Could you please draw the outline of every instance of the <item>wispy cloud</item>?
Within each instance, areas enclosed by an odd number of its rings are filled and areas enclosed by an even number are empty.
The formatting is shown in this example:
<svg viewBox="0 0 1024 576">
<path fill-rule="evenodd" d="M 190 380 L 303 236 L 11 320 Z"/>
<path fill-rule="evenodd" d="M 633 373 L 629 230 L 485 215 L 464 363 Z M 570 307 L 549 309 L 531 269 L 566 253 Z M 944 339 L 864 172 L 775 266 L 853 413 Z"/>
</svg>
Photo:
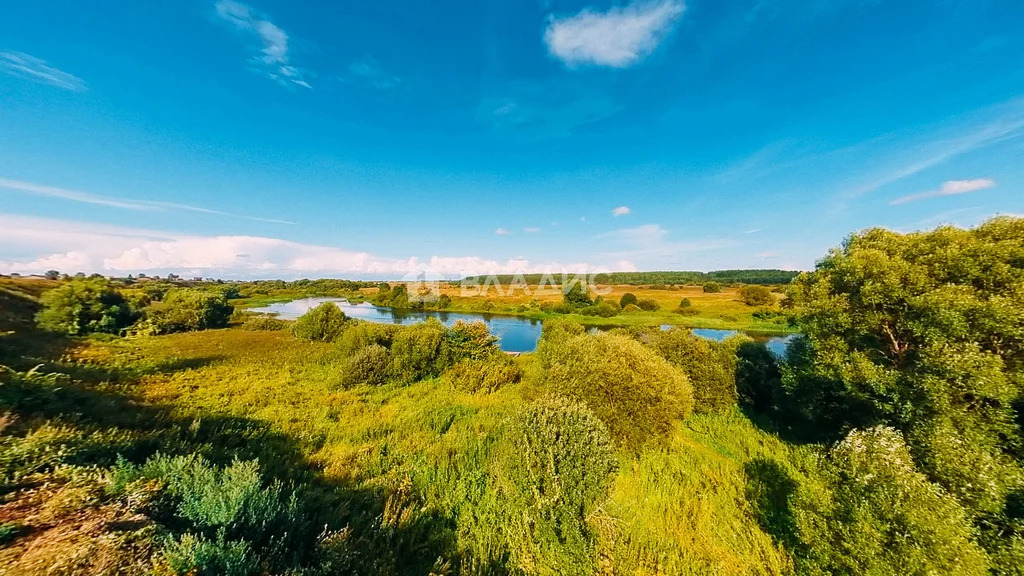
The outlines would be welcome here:
<svg viewBox="0 0 1024 576">
<path fill-rule="evenodd" d="M 8 74 L 21 78 L 73 91 L 82 91 L 86 89 L 86 85 L 84 81 L 73 75 L 62 71 L 50 65 L 45 61 L 27 54 L 19 52 L 0 52 L 0 70 Z"/>
<path fill-rule="evenodd" d="M 614 245 L 624 248 L 613 252 L 607 256 L 614 258 L 628 258 L 632 259 L 649 257 L 653 257 L 661 259 L 673 257 L 686 252 L 699 252 L 722 248 L 737 244 L 734 240 L 723 238 L 712 238 L 684 241 L 674 241 L 669 238 L 671 232 L 657 224 L 647 224 L 641 226 L 616 230 L 598 235 L 595 239 L 604 240 L 612 240 Z"/>
<path fill-rule="evenodd" d="M 55 198 L 77 202 L 118 208 L 139 211 L 154 211 L 175 210 L 202 213 L 263 222 L 286 224 L 295 224 L 285 220 L 242 215 L 183 204 L 157 201 L 135 200 L 101 195 L 40 184 L 9 179 L 0 178 L 0 188 L 17 191 L 33 195 Z"/>
<path fill-rule="evenodd" d="M 289 38 L 287 33 L 265 17 L 257 13 L 248 5 L 232 0 L 219 0 L 215 5 L 217 15 L 223 20 L 234 26 L 235 29 L 258 41 L 260 45 L 260 54 L 253 58 L 252 62 L 258 70 L 282 85 L 296 85 L 308 88 L 312 86 L 304 79 L 303 71 L 289 63 Z"/>
<path fill-rule="evenodd" d="M 898 205 L 914 201 L 935 197 L 958 195 L 974 192 L 991 188 L 995 186 L 996 182 L 990 179 L 975 179 L 971 180 L 959 180 L 947 181 L 942 184 L 940 188 L 916 194 L 904 196 L 891 201 L 889 205 Z"/>
<path fill-rule="evenodd" d="M 523 228 L 523 231 L 527 233 L 537 233 L 541 232 L 541 228 L 537 227 L 527 227 Z"/>
<path fill-rule="evenodd" d="M 630 214 L 631 211 L 629 207 L 622 205 L 624 206 L 619 206 L 615 208 L 611 211 L 611 214 L 616 217 Z"/>
<path fill-rule="evenodd" d="M 401 78 L 386 71 L 377 60 L 372 56 L 368 55 L 350 63 L 348 70 L 348 77 L 341 79 L 347 82 L 353 80 L 357 80 L 378 89 L 389 89 L 398 87 L 401 83 Z"/>
<path fill-rule="evenodd" d="M 614 7 L 605 12 L 599 12 L 589 8 L 569 17 L 550 16 L 544 39 L 550 53 L 569 66 L 588 64 L 622 68 L 634 64 L 655 50 L 684 12 L 684 4 L 675 0 L 661 0 L 652 2 L 637 2 L 624 6 Z"/>
<path fill-rule="evenodd" d="M 509 235 L 510 233 L 507 229 L 499 227 L 499 228 L 495 229 L 494 234 L 499 235 Z"/>
<path fill-rule="evenodd" d="M 68 272 L 127 274 L 137 272 L 246 278 L 308 277 L 313 274 L 341 274 L 399 278 L 414 272 L 426 270 L 450 277 L 496 273 L 558 272 L 564 271 L 579 272 L 609 270 L 586 263 L 533 262 L 525 258 L 497 260 L 476 256 L 431 256 L 427 258 L 388 258 L 332 246 L 306 244 L 278 238 L 234 235 L 198 236 L 167 232 L 7 214 L 0 214 L 0 273 L 39 273 L 52 269 Z M 616 267 L 632 270 L 632 264 L 619 262 Z M 12 254 L 33 254 L 27 258 L 11 259 Z"/>
<path fill-rule="evenodd" d="M 754 228 L 756 229 L 750 229 L 742 232 L 742 234 L 747 235 L 756 233 L 761 231 L 763 229 L 759 228 Z"/>
</svg>

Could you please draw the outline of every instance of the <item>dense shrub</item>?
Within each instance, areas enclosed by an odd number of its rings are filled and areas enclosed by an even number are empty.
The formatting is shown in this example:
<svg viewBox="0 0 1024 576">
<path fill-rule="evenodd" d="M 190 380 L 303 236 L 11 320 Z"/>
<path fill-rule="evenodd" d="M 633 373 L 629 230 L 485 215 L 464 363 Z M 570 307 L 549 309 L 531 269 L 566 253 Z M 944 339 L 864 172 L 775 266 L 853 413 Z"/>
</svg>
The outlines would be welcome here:
<svg viewBox="0 0 1024 576">
<path fill-rule="evenodd" d="M 415 382 L 427 377 L 437 376 L 444 368 L 441 361 L 446 333 L 445 327 L 435 319 L 431 318 L 424 322 L 401 328 L 395 333 L 391 346 L 394 374 L 400 382 Z"/>
<path fill-rule="evenodd" d="M 563 287 L 563 302 L 567 305 L 573 308 L 588 306 L 593 302 L 589 294 L 588 287 L 581 281 L 572 281 Z"/>
<path fill-rule="evenodd" d="M 345 327 L 346 317 L 337 305 L 332 302 L 324 302 L 304 314 L 298 318 L 292 328 L 293 334 L 299 339 L 315 341 L 332 342 L 340 336 Z"/>
<path fill-rule="evenodd" d="M 499 352 L 496 343 L 498 339 L 490 334 L 486 325 L 482 322 L 467 323 L 459 321 L 445 331 L 443 346 L 444 346 L 444 362 L 450 366 L 464 359 L 470 359 L 477 360 L 486 358 Z"/>
<path fill-rule="evenodd" d="M 260 573 L 258 558 L 245 540 L 226 541 L 222 534 L 212 539 L 191 533 L 186 533 L 178 538 L 172 538 L 165 545 L 162 551 L 163 560 L 171 571 L 175 574 L 202 576 L 253 576 Z"/>
<path fill-rule="evenodd" d="M 660 306 L 657 301 L 651 298 L 642 298 L 637 301 L 638 307 L 645 311 L 654 311 L 659 310 Z"/>
<path fill-rule="evenodd" d="M 676 420 L 687 417 L 693 407 L 693 391 L 684 373 L 651 350 L 629 337 L 616 334 L 584 334 L 553 342 L 545 342 L 539 351 L 546 373 L 547 386 L 558 393 L 585 403 L 608 427 L 617 440 L 627 446 L 638 447 L 652 438 L 666 434 Z"/>
<path fill-rule="evenodd" d="M 776 356 L 763 343 L 748 340 L 738 343 L 736 351 L 736 388 L 739 404 L 760 413 L 765 413 L 781 402 L 781 372 Z"/>
<path fill-rule="evenodd" d="M 521 381 L 524 371 L 514 359 L 505 354 L 496 354 L 484 359 L 471 359 L 463 360 L 450 368 L 444 373 L 444 378 L 456 389 L 469 392 L 491 392 L 508 385 L 515 384 Z"/>
<path fill-rule="evenodd" d="M 748 306 L 762 306 L 773 305 L 775 301 L 770 289 L 764 286 L 756 285 L 746 285 L 740 288 L 739 293 L 741 300 Z"/>
<path fill-rule="evenodd" d="M 278 331 L 287 329 L 290 323 L 271 316 L 253 315 L 245 319 L 240 326 L 241 329 L 252 331 Z"/>
<path fill-rule="evenodd" d="M 638 300 L 637 296 L 632 293 L 628 292 L 623 294 L 619 301 L 620 308 L 624 308 L 623 309 L 632 304 L 636 304 Z"/>
<path fill-rule="evenodd" d="M 167 292 L 161 302 L 154 303 L 147 308 L 145 319 L 140 326 L 140 332 L 158 334 L 192 331 L 226 327 L 234 309 L 222 293 L 186 288 L 174 288 Z"/>
<path fill-rule="evenodd" d="M 586 520 L 607 497 L 617 462 L 607 429 L 585 406 L 562 398 L 548 397 L 529 405 L 513 416 L 502 429 L 497 458 L 497 491 L 504 504 L 502 526 L 515 566 L 534 565 L 536 573 L 579 574 L 594 574 L 594 544 L 596 536 Z"/>
<path fill-rule="evenodd" d="M 622 313 L 633 313 L 643 311 L 640 307 L 635 304 L 628 304 L 622 308 Z"/>
<path fill-rule="evenodd" d="M 695 410 L 705 412 L 732 406 L 736 404 L 735 359 L 732 349 L 720 343 L 710 341 L 695 335 L 687 328 L 674 328 L 666 331 L 652 332 L 649 339 L 649 345 L 664 358 L 681 369 L 686 374 L 693 389 L 694 403 Z"/>
<path fill-rule="evenodd" d="M 344 327 L 336 341 L 339 351 L 345 355 L 351 355 L 369 346 L 376 344 L 389 349 L 395 334 L 403 328 L 393 324 L 381 324 L 355 320 L 349 320 L 344 323 Z"/>
<path fill-rule="evenodd" d="M 829 461 L 836 474 L 834 494 L 825 502 L 802 502 L 797 512 L 807 552 L 798 556 L 799 567 L 808 572 L 835 574 L 940 574 L 979 575 L 988 574 L 986 554 L 971 540 L 972 530 L 966 514 L 957 501 L 915 469 L 914 462 L 899 432 L 882 426 L 864 430 L 854 430 L 830 452 Z"/>
<path fill-rule="evenodd" d="M 387 382 L 392 372 L 392 362 L 389 350 L 378 344 L 371 344 L 357 351 L 346 360 L 341 377 L 341 385 L 346 388 L 361 384 L 380 385 Z"/>
<path fill-rule="evenodd" d="M 130 306 L 120 292 L 110 286 L 106 280 L 74 280 L 44 293 L 41 298 L 42 309 L 35 318 L 41 328 L 70 335 L 81 335 L 91 333 L 103 333 L 116 334 L 133 323 L 136 317 Z"/>
<path fill-rule="evenodd" d="M 617 315 L 621 310 L 609 302 L 601 302 L 579 309 L 579 313 L 588 316 L 595 316 L 607 318 Z"/>
<path fill-rule="evenodd" d="M 708 282 L 703 285 L 703 293 L 721 293 L 722 287 L 720 283 L 711 281 L 713 282 Z"/>
<path fill-rule="evenodd" d="M 693 305 L 692 304 L 691 300 L 688 298 L 683 298 L 680 302 L 679 307 L 682 308 L 689 308 Z"/>
<path fill-rule="evenodd" d="M 586 331 L 583 325 L 571 320 L 563 318 L 552 318 L 544 321 L 542 325 L 542 340 L 550 342 L 567 338 L 572 336 L 584 334 Z"/>
</svg>

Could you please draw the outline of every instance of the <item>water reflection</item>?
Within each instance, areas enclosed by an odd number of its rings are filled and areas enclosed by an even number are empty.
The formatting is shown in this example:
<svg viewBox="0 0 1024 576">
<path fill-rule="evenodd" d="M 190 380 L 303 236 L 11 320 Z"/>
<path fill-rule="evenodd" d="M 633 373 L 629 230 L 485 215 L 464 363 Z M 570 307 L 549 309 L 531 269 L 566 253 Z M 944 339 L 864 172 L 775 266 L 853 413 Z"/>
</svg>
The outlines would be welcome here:
<svg viewBox="0 0 1024 576">
<path fill-rule="evenodd" d="M 480 313 L 400 310 L 377 306 L 367 302 L 355 304 L 340 298 L 317 297 L 272 304 L 265 307 L 250 309 L 251 312 L 273 314 L 283 319 L 293 320 L 324 302 L 334 302 L 348 317 L 373 322 L 406 325 L 424 321 L 428 318 L 436 318 L 448 327 L 459 321 L 468 322 L 483 321 L 493 336 L 498 337 L 498 344 L 501 350 L 509 352 L 530 352 L 534 350 L 541 333 L 541 321 L 519 317 Z M 769 337 L 752 335 L 755 340 L 764 342 L 771 351 L 780 356 L 784 355 L 786 347 L 794 335 Z M 720 341 L 742 332 L 733 330 L 693 329 L 693 333 L 704 338 Z M 670 325 L 664 325 L 661 329 L 670 329 Z"/>
</svg>

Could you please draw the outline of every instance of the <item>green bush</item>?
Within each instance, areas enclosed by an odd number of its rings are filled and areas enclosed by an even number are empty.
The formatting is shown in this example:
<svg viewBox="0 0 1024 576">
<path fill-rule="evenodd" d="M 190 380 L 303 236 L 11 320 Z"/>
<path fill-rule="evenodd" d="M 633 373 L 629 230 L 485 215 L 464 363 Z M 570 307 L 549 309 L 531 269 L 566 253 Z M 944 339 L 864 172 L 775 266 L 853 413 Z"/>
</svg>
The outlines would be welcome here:
<svg viewBox="0 0 1024 576">
<path fill-rule="evenodd" d="M 356 352 L 346 360 L 341 379 L 341 385 L 346 388 L 361 384 L 380 385 L 387 382 L 392 372 L 392 362 L 389 350 L 378 344 L 372 344 Z"/>
<path fill-rule="evenodd" d="M 336 340 L 339 351 L 345 355 L 351 355 L 371 345 L 379 345 L 390 349 L 394 335 L 403 328 L 393 324 L 381 324 L 355 320 L 350 320 L 345 322 L 343 330 Z"/>
<path fill-rule="evenodd" d="M 625 309 L 627 306 L 636 304 L 638 300 L 637 296 L 632 293 L 628 292 L 623 294 L 619 301 L 620 308 Z"/>
<path fill-rule="evenodd" d="M 146 316 L 139 328 L 140 332 L 154 334 L 164 334 L 226 327 L 234 309 L 222 293 L 186 288 L 173 288 L 165 294 L 162 301 L 151 304 L 146 310 Z"/>
<path fill-rule="evenodd" d="M 720 293 L 722 289 L 721 283 L 716 282 L 708 282 L 703 285 L 703 293 Z"/>
<path fill-rule="evenodd" d="M 332 342 L 339 337 L 345 328 L 346 317 L 337 305 L 332 302 L 324 302 L 300 316 L 292 327 L 292 331 L 296 338 L 313 341 Z"/>
<path fill-rule="evenodd" d="M 683 328 L 674 328 L 669 330 L 653 332 L 649 338 L 649 345 L 664 358 L 681 369 L 687 376 L 693 391 L 695 410 L 703 412 L 735 406 L 737 396 L 735 382 L 735 356 L 729 347 L 694 335 L 690 330 Z"/>
<path fill-rule="evenodd" d="M 616 316 L 621 310 L 608 302 L 601 302 L 599 303 L 584 307 L 579 309 L 579 313 L 588 316 L 596 316 L 606 318 Z"/>
<path fill-rule="evenodd" d="M 547 385 L 556 392 L 584 403 L 606 424 L 615 438 L 624 445 L 637 448 L 652 438 L 665 435 L 676 421 L 689 415 L 693 407 L 693 391 L 684 373 L 651 350 L 629 337 L 617 334 L 584 334 L 545 344 L 538 350 L 544 367 Z"/>
<path fill-rule="evenodd" d="M 534 564 L 536 573 L 591 574 L 596 572 L 594 547 L 596 536 L 587 522 L 588 518 L 607 497 L 618 464 L 607 429 L 585 406 L 562 398 L 547 397 L 525 407 L 507 421 L 502 430 L 496 461 L 497 491 L 503 505 L 504 520 L 501 524 L 514 564 L 521 566 Z"/>
<path fill-rule="evenodd" d="M 916 470 L 907 447 L 898 431 L 880 426 L 866 430 L 854 430 L 830 451 L 829 461 L 836 474 L 834 495 L 826 501 L 817 503 L 803 502 L 797 511 L 803 540 L 808 550 L 798 558 L 798 564 L 808 572 L 834 574 L 939 574 L 980 575 L 988 573 L 986 554 L 972 540 L 972 528 L 963 509 L 954 499 Z"/>
<path fill-rule="evenodd" d="M 185 576 L 250 576 L 260 574 L 258 559 L 245 540 L 227 541 L 220 535 L 214 539 L 209 539 L 201 535 L 187 533 L 178 538 L 169 540 L 162 549 L 163 560 L 173 573 Z"/>
<path fill-rule="evenodd" d="M 41 298 L 42 308 L 36 317 L 39 326 L 46 330 L 71 335 L 82 335 L 90 333 L 103 333 L 116 334 L 133 323 L 136 316 L 122 294 L 112 287 L 106 280 L 96 279 L 92 280 L 74 280 L 44 293 Z"/>
<path fill-rule="evenodd" d="M 657 311 L 660 307 L 657 301 L 651 298 L 642 298 L 637 301 L 638 307 L 645 311 Z"/>
<path fill-rule="evenodd" d="M 445 327 L 435 319 L 431 318 L 424 322 L 405 327 L 396 332 L 391 345 L 394 373 L 397 379 L 402 382 L 415 382 L 428 377 L 437 376 L 444 368 L 441 361 L 446 333 Z"/>
<path fill-rule="evenodd" d="M 640 307 L 635 304 L 629 304 L 621 308 L 623 313 L 633 313 L 643 311 Z"/>
<path fill-rule="evenodd" d="M 586 330 L 584 326 L 572 320 L 563 318 L 552 318 L 545 320 L 542 324 L 542 340 L 550 342 L 567 338 L 572 336 L 584 334 Z"/>
<path fill-rule="evenodd" d="M 578 308 L 591 305 L 593 301 L 590 296 L 588 287 L 581 281 L 575 279 L 563 287 L 563 303 L 569 307 L 574 308 Z"/>
<path fill-rule="evenodd" d="M 692 306 L 692 301 L 688 298 L 683 298 L 680 302 L 679 307 L 682 308 L 688 308 Z"/>
<path fill-rule="evenodd" d="M 289 323 L 274 317 L 268 316 L 254 315 L 245 319 L 240 326 L 241 329 L 251 331 L 278 331 L 288 329 Z"/>
<path fill-rule="evenodd" d="M 767 306 L 775 304 L 775 300 L 771 293 L 770 289 L 764 286 L 756 285 L 746 285 L 740 288 L 739 293 L 741 300 L 748 306 Z"/>
<path fill-rule="evenodd" d="M 736 390 L 739 404 L 760 413 L 766 413 L 781 401 L 781 371 L 776 356 L 763 344 L 748 339 L 738 344 L 736 352 Z"/>
<path fill-rule="evenodd" d="M 470 392 L 493 392 L 505 386 L 518 383 L 523 379 L 524 371 L 514 359 L 504 354 L 495 354 L 485 359 L 479 360 L 464 360 L 454 365 L 445 372 L 444 377 L 455 389 Z"/>
<path fill-rule="evenodd" d="M 490 334 L 486 325 L 482 322 L 467 323 L 459 321 L 445 331 L 443 344 L 444 350 L 444 362 L 448 365 L 452 365 L 464 359 L 472 359 L 477 360 L 486 358 L 500 352 L 496 344 L 498 339 Z"/>
</svg>

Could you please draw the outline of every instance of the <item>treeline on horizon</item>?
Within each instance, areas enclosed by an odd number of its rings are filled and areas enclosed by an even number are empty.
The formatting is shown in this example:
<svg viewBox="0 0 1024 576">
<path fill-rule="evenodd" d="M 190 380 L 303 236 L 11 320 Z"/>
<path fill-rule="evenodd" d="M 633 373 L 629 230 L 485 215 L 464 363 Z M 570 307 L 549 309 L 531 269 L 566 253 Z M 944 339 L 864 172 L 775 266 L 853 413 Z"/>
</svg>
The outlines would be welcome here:
<svg viewBox="0 0 1024 576">
<path fill-rule="evenodd" d="M 801 272 L 776 269 L 736 269 L 705 272 L 697 271 L 666 271 L 597 273 L 594 281 L 599 284 L 628 285 L 670 285 L 703 284 L 707 282 L 716 282 L 730 284 L 756 284 L 765 285 L 788 284 Z M 524 282 L 531 285 L 539 284 L 541 281 L 561 284 L 563 279 L 572 280 L 583 275 L 579 274 L 502 274 L 488 277 L 482 276 L 471 276 L 464 279 L 463 283 L 478 283 L 490 278 L 495 278 L 502 283 Z"/>
</svg>

